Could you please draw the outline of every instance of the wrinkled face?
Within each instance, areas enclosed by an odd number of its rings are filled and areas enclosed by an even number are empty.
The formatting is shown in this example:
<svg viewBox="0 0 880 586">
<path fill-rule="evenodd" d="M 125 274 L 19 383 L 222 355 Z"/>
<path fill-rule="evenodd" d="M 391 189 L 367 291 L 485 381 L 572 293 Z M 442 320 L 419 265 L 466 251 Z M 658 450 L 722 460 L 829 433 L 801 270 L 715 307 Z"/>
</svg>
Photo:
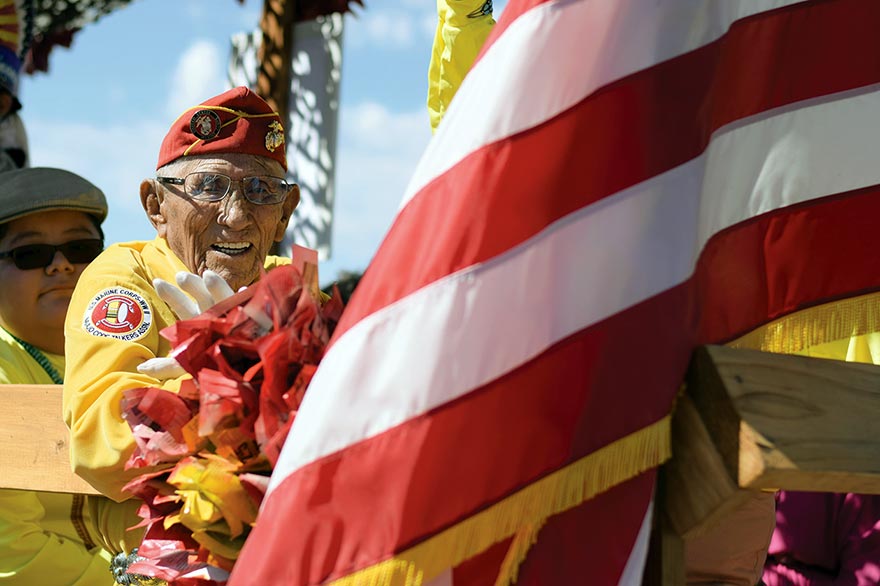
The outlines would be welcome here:
<svg viewBox="0 0 880 586">
<path fill-rule="evenodd" d="M 267 175 L 284 178 L 285 174 L 278 161 L 250 155 L 230 154 L 226 155 L 205 155 L 175 162 L 160 172 L 163 177 L 171 175 L 181 178 L 194 171 L 220 173 L 229 176 L 233 181 L 228 195 L 222 201 L 210 202 L 192 199 L 187 196 L 182 185 L 162 184 L 154 180 L 146 180 L 141 187 L 141 198 L 147 214 L 160 236 L 164 238 L 171 249 L 193 273 L 202 274 L 207 268 L 224 277 L 234 291 L 257 280 L 273 242 L 282 240 L 289 219 L 299 200 L 299 189 L 295 185 L 282 203 L 267 205 L 257 205 L 247 200 L 241 192 L 240 180 L 244 177 Z"/>
<path fill-rule="evenodd" d="M 74 287 L 87 263 L 71 264 L 60 251 L 56 251 L 49 267 L 24 270 L 18 269 L 11 259 L 0 259 L 0 319 L 5 327 L 19 338 L 50 351 L 59 353 L 61 349 L 45 347 L 41 341 L 48 331 L 62 330 L 68 306 Z M 0 239 L 0 251 L 4 252 L 28 244 L 61 244 L 74 240 L 100 237 L 97 229 L 85 212 L 58 210 L 34 213 L 8 222 L 5 234 Z"/>
</svg>

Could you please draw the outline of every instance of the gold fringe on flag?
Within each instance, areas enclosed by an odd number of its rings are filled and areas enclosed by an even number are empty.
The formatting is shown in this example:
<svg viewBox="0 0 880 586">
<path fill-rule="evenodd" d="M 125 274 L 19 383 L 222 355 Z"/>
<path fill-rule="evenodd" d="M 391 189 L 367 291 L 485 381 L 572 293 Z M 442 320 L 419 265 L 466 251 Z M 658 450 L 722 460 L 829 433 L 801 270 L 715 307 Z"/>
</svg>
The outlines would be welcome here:
<svg viewBox="0 0 880 586">
<path fill-rule="evenodd" d="M 514 536 L 495 586 L 506 586 L 516 581 L 520 565 L 535 542 L 539 531 L 549 517 L 573 508 L 609 489 L 665 462 L 671 456 L 670 415 L 662 419 L 614 442 L 531 484 L 499 502 L 389 559 L 330 582 L 334 586 L 418 586 L 484 551 L 494 544 Z"/>
<path fill-rule="evenodd" d="M 532 545 L 536 544 L 538 534 L 546 522 L 546 518 L 536 525 L 527 525 L 520 529 L 515 535 L 500 568 L 498 576 L 494 586 L 507 586 L 517 581 L 519 567 L 526 557 Z"/>
<path fill-rule="evenodd" d="M 728 344 L 729 347 L 758 349 L 769 352 L 789 354 L 796 354 L 819 345 L 856 336 L 880 331 L 880 293 L 877 292 L 833 302 L 810 308 L 785 316 L 758 328 Z"/>
</svg>

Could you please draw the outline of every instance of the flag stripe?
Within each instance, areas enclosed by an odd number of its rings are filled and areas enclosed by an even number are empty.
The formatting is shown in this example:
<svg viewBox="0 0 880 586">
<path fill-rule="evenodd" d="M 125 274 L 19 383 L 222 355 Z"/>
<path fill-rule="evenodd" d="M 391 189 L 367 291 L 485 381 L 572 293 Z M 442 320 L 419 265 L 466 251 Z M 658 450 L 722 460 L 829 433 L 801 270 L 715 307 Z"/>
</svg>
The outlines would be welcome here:
<svg viewBox="0 0 880 586">
<path fill-rule="evenodd" d="M 505 10 L 502 21 L 493 33 L 494 40 L 466 77 L 437 133 L 421 160 L 407 189 L 402 205 L 432 180 L 472 151 L 542 123 L 573 106 L 600 88 L 628 76 L 716 41 L 737 20 L 797 3 L 802 0 L 727 0 L 723 2 L 688 2 L 675 4 L 632 0 L 594 0 L 589 2 L 554 1 L 510 4 Z M 489 112 L 467 106 L 476 103 L 501 104 L 505 106 Z M 535 58 L 535 46 L 541 46 L 540 60 Z M 568 58 L 573 53 L 582 57 L 576 60 Z"/>
<path fill-rule="evenodd" d="M 478 62 L 438 136 L 442 153 L 429 153 L 390 232 L 365 277 L 312 384 L 275 471 L 263 512 L 298 520 L 302 528 L 273 551 L 265 572 L 282 565 L 287 579 L 308 583 L 371 568 L 364 576 L 381 579 L 383 559 L 397 565 L 401 552 L 463 526 L 587 456 L 667 414 L 693 346 L 710 336 L 728 339 L 780 312 L 862 289 L 877 290 L 879 278 L 868 249 L 852 250 L 852 238 L 832 238 L 860 212 L 876 217 L 880 172 L 869 158 L 877 150 L 880 60 L 872 41 L 880 4 L 867 0 L 805 1 L 726 23 L 715 41 L 699 36 L 723 21 L 724 10 L 741 10 L 745 3 L 669 3 L 653 20 L 642 10 L 657 3 L 549 2 L 522 13 Z M 554 571 L 553 535 L 570 535 L 582 506 L 551 518 L 522 568 L 522 584 L 536 583 Z M 455 554 L 440 551 L 434 569 L 479 553 L 488 543 L 483 535 L 478 545 L 468 539 Z M 707 319 L 705 309 L 747 297 L 762 311 L 734 310 Z M 844 255 L 856 271 L 841 289 L 826 266 Z M 258 525 L 241 559 L 284 530 Z M 592 29 L 582 28 L 590 9 L 615 15 Z M 693 40 L 694 49 L 663 56 L 673 38 Z M 514 80 L 496 93 L 484 93 L 493 75 Z M 615 581 L 632 550 L 601 546 L 596 552 L 622 554 Z M 521 556 L 521 526 L 506 524 L 516 535 L 509 556 Z M 660 54 L 648 66 L 626 70 L 641 54 Z M 634 543 L 638 520 L 619 528 Z M 651 495 L 629 499 L 644 512 Z M 477 98 L 487 100 L 485 120 L 477 114 Z M 604 57 L 578 64 L 571 54 Z M 286 564 L 289 549 L 308 553 Z M 577 576 L 578 567 L 568 567 L 562 576 Z M 625 483 L 604 494 L 622 495 Z"/>
<path fill-rule="evenodd" d="M 645 514 L 634 545 L 631 549 L 630 555 L 625 566 L 618 584 L 621 586 L 642 586 L 643 582 L 643 574 L 648 554 L 655 504 L 653 497 Z"/>
<path fill-rule="evenodd" d="M 649 424 L 653 413 L 666 412 L 689 359 L 689 349 L 702 340 L 697 338 L 698 322 L 690 316 L 687 302 L 697 284 L 728 278 L 718 266 L 737 266 L 736 278 L 710 291 L 709 306 L 731 306 L 743 290 L 754 286 L 765 267 L 762 246 L 775 233 L 791 234 L 789 245 L 771 260 L 779 267 L 805 257 L 812 262 L 798 286 L 820 298 L 837 292 L 839 273 L 847 274 L 849 266 L 863 266 L 860 282 L 851 277 L 844 285 L 858 289 L 880 288 L 880 263 L 871 248 L 858 245 L 859 237 L 838 238 L 841 225 L 870 230 L 870 219 L 880 215 L 880 188 L 784 209 L 719 234 L 706 250 L 721 249 L 730 257 L 724 265 L 703 263 L 694 279 L 604 321 L 557 345 L 507 376 L 456 401 L 303 468 L 287 478 L 280 487 L 288 497 L 263 513 L 273 517 L 283 511 L 287 518 L 346 518 L 345 532 L 327 527 L 333 537 L 302 533 L 285 537 L 289 546 L 296 548 L 332 543 L 334 556 L 343 566 L 320 566 L 321 552 L 314 551 L 310 571 L 325 576 L 360 569 L 411 546 L 420 536 L 436 533 L 542 475 L 627 433 L 630 426 Z M 681 334 L 661 344 L 641 332 L 677 331 Z M 437 499 L 437 477 L 423 471 L 455 470 L 443 478 L 443 499 Z M 627 412 L 626 420 L 606 414 Z M 347 479 L 343 485 L 330 482 L 339 476 Z M 848 266 L 838 267 L 840 258 L 847 258 Z M 687 323 L 694 324 L 691 332 L 681 328 Z M 359 506 L 368 498 L 371 507 Z M 705 311 L 698 315 L 711 320 Z"/>
<path fill-rule="evenodd" d="M 701 327 L 698 341 L 702 343 L 728 341 L 779 317 L 801 309 L 834 300 L 880 289 L 880 257 L 865 242 L 866 236 L 876 231 L 876 219 L 880 213 L 880 186 L 876 185 L 816 201 L 785 208 L 737 225 L 716 235 L 707 245 L 699 261 L 694 280 L 701 302 Z"/>
<path fill-rule="evenodd" d="M 584 206 L 671 169 L 701 154 L 715 131 L 730 123 L 788 104 L 880 82 L 880 52 L 874 50 L 872 23 L 880 19 L 880 3 L 861 0 L 844 0 L 836 3 L 802 4 L 738 22 L 722 40 L 632 76 L 606 88 L 541 127 L 480 149 L 428 185 L 399 215 L 362 281 L 362 287 L 340 324 L 335 339 L 367 315 L 444 276 L 489 259 L 530 238 L 548 224 Z M 789 16 L 796 11 L 800 25 L 792 30 Z M 384 275 L 396 275 L 374 286 L 371 281 Z M 480 197 L 494 189 L 501 197 Z M 775 50 L 784 38 L 787 51 Z"/>
<path fill-rule="evenodd" d="M 521 567 L 516 586 L 536 586 L 582 584 L 611 586 L 618 583 L 629 560 L 638 563 L 639 532 L 645 518 L 644 513 L 650 505 L 655 474 L 648 473 L 631 480 L 567 513 L 551 518 L 541 531 L 528 559 Z"/>
<path fill-rule="evenodd" d="M 679 287 L 558 344 L 517 370 L 461 399 L 304 467 L 285 479 L 277 490 L 301 496 L 288 506 L 289 518 L 300 518 L 316 506 L 325 501 L 332 477 L 346 478 L 344 485 L 333 486 L 333 506 L 325 512 L 330 518 L 345 511 L 346 532 L 335 539 L 340 558 L 352 555 L 352 561 L 377 560 L 413 545 L 420 535 L 430 535 L 460 521 L 471 512 L 514 492 L 525 484 L 654 422 L 654 413 L 667 412 L 688 360 L 689 339 L 656 348 L 655 340 L 633 337 L 638 330 L 663 331 L 687 320 L 682 308 L 686 290 Z M 428 470 L 455 470 L 443 480 L 443 499 L 436 499 L 437 479 Z M 311 535 L 289 536 L 290 547 L 304 547 Z M 607 413 L 627 412 L 627 419 L 607 417 Z M 639 368 L 631 368 L 630 359 L 639 355 Z M 666 391 L 645 394 L 653 384 Z M 368 494 L 371 507 L 359 507 Z M 627 349 L 612 360 L 614 349 Z"/>
<path fill-rule="evenodd" d="M 327 352 L 312 387 L 344 389 L 338 394 L 308 393 L 302 406 L 310 412 L 294 426 L 278 468 L 283 473 L 401 423 L 494 380 L 568 336 L 684 281 L 693 272 L 696 259 L 708 236 L 757 214 L 826 195 L 880 183 L 880 168 L 869 156 L 879 148 L 880 120 L 868 113 L 880 107 L 880 91 L 786 111 L 720 132 L 703 156 L 558 221 L 532 240 L 491 261 L 437 281 L 360 321 Z M 503 345 L 495 344 L 497 324 L 503 324 L 518 336 Z M 508 175 L 511 180 L 526 179 L 533 169 L 517 166 Z M 553 307 L 547 319 L 535 324 L 536 310 Z M 783 146 L 788 156 L 784 161 L 773 155 Z M 636 274 L 617 267 L 644 266 Z M 413 389 L 435 389 L 434 393 L 408 393 Z M 831 165 L 840 172 L 827 174 L 823 165 Z"/>
</svg>

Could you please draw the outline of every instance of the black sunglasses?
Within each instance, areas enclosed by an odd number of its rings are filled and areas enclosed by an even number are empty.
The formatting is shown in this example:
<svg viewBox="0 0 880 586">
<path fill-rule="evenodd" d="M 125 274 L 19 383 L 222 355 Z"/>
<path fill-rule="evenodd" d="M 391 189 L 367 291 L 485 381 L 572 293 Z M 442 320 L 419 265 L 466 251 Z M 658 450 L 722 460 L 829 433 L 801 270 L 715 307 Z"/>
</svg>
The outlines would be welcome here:
<svg viewBox="0 0 880 586">
<path fill-rule="evenodd" d="M 0 253 L 0 260 L 10 258 L 19 270 L 28 270 L 48 267 L 53 261 L 56 251 L 60 251 L 70 263 L 77 264 L 90 263 L 103 251 L 103 241 L 99 239 L 80 239 L 67 242 L 59 245 L 45 244 L 33 244 L 25 245 Z"/>
</svg>

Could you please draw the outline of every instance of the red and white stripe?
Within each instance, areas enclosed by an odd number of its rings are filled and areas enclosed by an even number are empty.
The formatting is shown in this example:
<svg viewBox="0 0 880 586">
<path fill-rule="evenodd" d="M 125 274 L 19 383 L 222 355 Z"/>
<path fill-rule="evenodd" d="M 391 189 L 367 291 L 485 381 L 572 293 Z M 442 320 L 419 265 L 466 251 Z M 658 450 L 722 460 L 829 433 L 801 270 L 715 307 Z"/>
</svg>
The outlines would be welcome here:
<svg viewBox="0 0 880 586">
<path fill-rule="evenodd" d="M 261 584 L 320 583 L 378 563 L 584 455 L 665 416 L 694 344 L 726 340 L 777 316 L 812 303 L 880 287 L 880 263 L 857 242 L 880 209 L 875 192 L 880 184 L 880 57 L 873 40 L 880 18 L 880 4 L 870 0 L 800 1 L 651 2 L 646 0 L 529 0 L 509 5 L 490 45 L 470 72 L 411 181 L 397 218 L 361 284 L 311 385 L 277 466 L 261 519 L 242 556 L 249 581 L 255 565 Z M 597 552 L 609 568 L 604 583 L 631 583 L 643 564 L 651 479 L 629 488 L 633 520 L 605 526 L 626 545 L 623 557 Z M 525 584 L 541 563 L 523 564 Z"/>
</svg>

